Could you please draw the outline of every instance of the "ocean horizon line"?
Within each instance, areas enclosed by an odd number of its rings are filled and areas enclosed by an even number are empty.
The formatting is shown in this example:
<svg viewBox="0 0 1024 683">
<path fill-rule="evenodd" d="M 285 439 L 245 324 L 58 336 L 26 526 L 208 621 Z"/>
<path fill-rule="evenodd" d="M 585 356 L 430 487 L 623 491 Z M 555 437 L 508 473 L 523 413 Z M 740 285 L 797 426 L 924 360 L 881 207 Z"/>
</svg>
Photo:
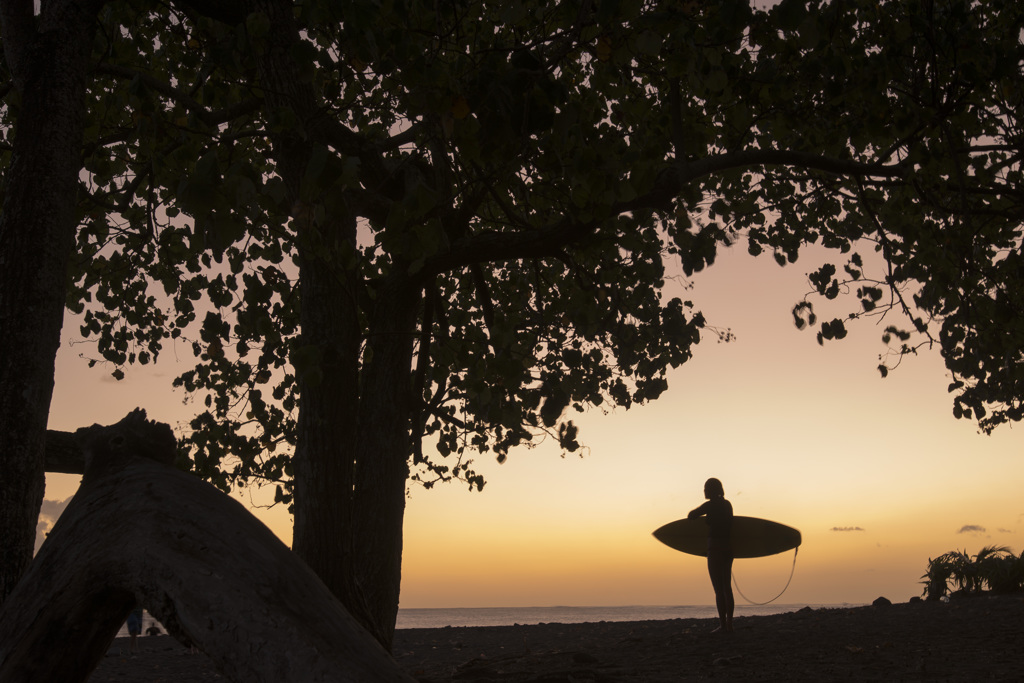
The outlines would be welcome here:
<svg viewBox="0 0 1024 683">
<path fill-rule="evenodd" d="M 708 619 L 718 617 L 715 605 L 604 605 L 592 606 L 554 605 L 550 606 L 511 607 L 429 607 L 399 608 L 396 627 L 397 629 L 530 625 L 546 623 L 574 623 L 667 620 L 672 619 Z M 796 611 L 809 607 L 813 609 L 830 608 L 836 609 L 858 607 L 865 603 L 774 603 L 765 605 L 737 604 L 735 612 L 736 617 L 770 615 Z"/>
</svg>

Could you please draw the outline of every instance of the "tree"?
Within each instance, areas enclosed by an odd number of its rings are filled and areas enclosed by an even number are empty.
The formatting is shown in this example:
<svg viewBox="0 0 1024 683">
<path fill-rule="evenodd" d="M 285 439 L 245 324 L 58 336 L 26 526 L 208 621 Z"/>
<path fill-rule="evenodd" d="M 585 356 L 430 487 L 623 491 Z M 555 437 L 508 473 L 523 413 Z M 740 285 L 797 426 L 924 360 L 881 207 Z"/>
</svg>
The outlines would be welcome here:
<svg viewBox="0 0 1024 683">
<path fill-rule="evenodd" d="M 0 458 L 0 523 L 5 541 L 0 552 L 0 602 L 11 591 L 31 559 L 35 524 L 43 494 L 45 433 L 64 308 L 69 298 L 69 273 L 81 267 L 72 264 L 78 226 L 86 230 L 107 213 L 138 215 L 138 207 L 115 205 L 103 181 L 111 181 L 108 170 L 90 168 L 93 150 L 100 148 L 117 156 L 125 131 L 99 127 L 105 118 L 134 118 L 140 113 L 124 108 L 115 113 L 103 110 L 131 90 L 117 92 L 114 99 L 100 97 L 107 82 L 89 71 L 97 26 L 116 33 L 120 15 L 108 10 L 99 22 L 103 2 L 66 2 L 51 0 L 40 4 L 38 15 L 29 0 L 6 0 L 0 4 L 4 60 L 3 67 L 2 149 L 4 178 L 3 210 L 0 219 L 0 382 Z M 131 196 L 147 176 L 138 173 L 124 193 Z M 86 202 L 80 202 L 79 190 L 85 190 Z M 81 184 L 83 167 L 88 183 Z"/>
<path fill-rule="evenodd" d="M 4 117 L 17 116 L 19 123 L 15 136 L 4 136 L 5 178 L 0 228 L 0 376 L 0 458 L 0 526 L 5 540 L 0 548 L 0 602 L 11 590 L 32 559 L 34 530 L 44 490 L 43 448 L 67 287 L 67 274 L 76 231 L 76 183 L 85 111 L 86 74 L 98 2 L 47 2 L 36 17 L 31 1 L 0 2 L 0 18 L 5 62 Z"/>
<path fill-rule="evenodd" d="M 78 247 L 83 259 L 71 300 L 107 362 L 149 362 L 167 339 L 188 339 L 199 361 L 178 382 L 207 396 L 187 438 L 196 469 L 222 486 L 257 476 L 281 483 L 278 499 L 294 505 L 294 548 L 379 641 L 390 643 L 400 586 L 401 530 L 407 481 L 458 478 L 482 487 L 467 455 L 492 452 L 499 458 L 550 433 L 569 452 L 579 447 L 570 412 L 591 404 L 624 406 L 655 399 L 666 389 L 666 371 L 688 360 L 707 325 L 692 303 L 661 297 L 667 260 L 678 259 L 686 276 L 713 263 L 719 246 L 745 239 L 751 252 L 770 251 L 781 264 L 795 262 L 804 244 L 821 243 L 847 255 L 841 280 L 828 265 L 811 276 L 826 299 L 857 287 L 857 316 L 895 312 L 909 316 L 909 333 L 895 320 L 888 334 L 908 354 L 937 327 L 962 415 L 998 422 L 1020 419 L 1019 318 L 1019 154 L 1020 44 L 1021 11 L 1012 3 L 782 3 L 765 12 L 741 2 L 493 3 L 262 2 L 226 4 L 215 18 L 196 2 L 113 22 L 97 55 L 85 169 L 91 174 Z M 793 309 L 796 323 L 818 327 L 821 341 L 845 335 L 844 319 L 817 322 L 809 300 Z M 866 243 L 880 251 L 890 270 L 871 280 L 857 252 Z"/>
</svg>

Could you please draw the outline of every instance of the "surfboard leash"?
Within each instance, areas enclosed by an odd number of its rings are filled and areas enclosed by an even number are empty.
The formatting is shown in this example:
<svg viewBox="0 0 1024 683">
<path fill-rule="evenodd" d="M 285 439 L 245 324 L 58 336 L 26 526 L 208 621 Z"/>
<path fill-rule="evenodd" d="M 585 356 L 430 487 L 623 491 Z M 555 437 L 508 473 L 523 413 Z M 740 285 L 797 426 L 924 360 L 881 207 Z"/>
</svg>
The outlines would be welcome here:
<svg viewBox="0 0 1024 683">
<path fill-rule="evenodd" d="M 735 571 L 732 572 L 732 580 L 736 590 L 744 600 L 753 605 L 761 606 L 769 604 L 773 602 L 783 595 L 788 588 L 791 582 L 795 572 L 795 567 L 799 546 L 794 549 L 794 556 L 790 575 L 785 586 L 779 594 L 765 602 L 755 602 L 749 599 L 740 589 L 735 575 Z"/>
</svg>

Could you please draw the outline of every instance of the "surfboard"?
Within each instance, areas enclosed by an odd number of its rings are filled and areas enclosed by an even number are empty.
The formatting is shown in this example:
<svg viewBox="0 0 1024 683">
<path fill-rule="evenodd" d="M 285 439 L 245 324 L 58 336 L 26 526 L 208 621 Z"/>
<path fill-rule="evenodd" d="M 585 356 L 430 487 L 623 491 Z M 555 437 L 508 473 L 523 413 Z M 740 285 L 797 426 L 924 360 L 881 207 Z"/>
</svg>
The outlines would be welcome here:
<svg viewBox="0 0 1024 683">
<path fill-rule="evenodd" d="M 798 547 L 802 541 L 800 532 L 796 529 L 776 522 L 759 518 L 740 516 L 734 516 L 731 538 L 734 558 L 750 558 L 767 556 L 783 552 Z M 655 538 L 669 547 L 682 552 L 699 556 L 707 556 L 708 528 L 705 517 L 691 519 L 685 518 L 669 523 L 652 532 Z"/>
</svg>

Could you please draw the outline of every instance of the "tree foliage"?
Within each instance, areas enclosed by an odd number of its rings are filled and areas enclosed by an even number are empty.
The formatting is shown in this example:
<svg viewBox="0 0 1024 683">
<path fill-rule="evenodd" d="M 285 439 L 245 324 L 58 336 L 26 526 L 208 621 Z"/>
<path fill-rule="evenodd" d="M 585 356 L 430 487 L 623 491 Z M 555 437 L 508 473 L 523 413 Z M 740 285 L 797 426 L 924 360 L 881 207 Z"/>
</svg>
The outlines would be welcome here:
<svg viewBox="0 0 1024 683">
<path fill-rule="evenodd" d="M 195 0 L 169 6 L 106 3 L 95 45 L 83 158 L 78 254 L 68 305 L 117 377 L 125 364 L 152 362 L 169 342 L 192 351 L 196 364 L 175 381 L 204 401 L 185 438 L 195 469 L 221 486 L 258 477 L 279 483 L 278 499 L 296 504 L 296 547 L 321 575 L 337 564 L 345 582 L 365 586 L 380 556 L 393 556 L 383 582 L 396 582 L 407 466 L 425 484 L 454 477 L 482 487 L 467 458 L 474 453 L 507 454 L 549 436 L 571 453 L 581 442 L 571 416 L 591 405 L 629 407 L 661 396 L 669 370 L 688 360 L 702 334 L 714 334 L 692 302 L 663 296 L 668 271 L 690 275 L 714 263 L 719 248 L 740 242 L 787 265 L 810 243 L 834 249 L 839 259 L 810 274 L 812 289 L 827 300 L 848 297 L 854 310 L 846 317 L 818 322 L 811 299 L 794 307 L 794 322 L 817 329 L 819 341 L 841 339 L 853 317 L 886 315 L 886 338 L 897 358 L 937 342 L 953 378 L 954 411 L 987 429 L 1022 417 L 1020 136 L 1022 11 L 1015 2 L 784 2 L 759 10 L 740 0 L 549 3 L 532 0 L 429 2 L 413 0 L 206 3 Z M 365 623 L 389 618 L 364 615 L 360 604 L 398 600 L 353 587 L 344 601 Z M 398 512 L 387 529 L 365 527 L 377 506 Z M 2 113 L 7 128 L 17 123 L 17 99 L 9 94 Z M 879 253 L 886 272 L 868 273 L 863 250 Z M 353 491 L 335 510 L 324 502 L 330 491 Z"/>
<path fill-rule="evenodd" d="M 957 392 L 956 413 L 980 418 L 984 428 L 1018 417 L 1012 345 L 1019 335 L 979 335 L 979 320 L 1013 326 L 1017 231 L 1019 39 L 997 24 L 1019 22 L 1010 4 L 933 3 L 927 6 L 783 3 L 766 15 L 734 2 L 707 5 L 629 2 L 584 10 L 516 4 L 455 3 L 441 11 L 416 3 L 304 3 L 298 13 L 304 37 L 296 58 L 329 116 L 359 132 L 349 155 L 324 143 L 316 149 L 302 188 L 313 214 L 352 210 L 361 217 L 360 242 L 338 257 L 357 260 L 369 301 L 375 284 L 400 262 L 422 274 L 433 331 L 424 329 L 430 356 L 415 379 L 424 393 L 418 426 L 445 454 L 493 449 L 501 456 L 555 424 L 565 406 L 608 401 L 624 406 L 659 395 L 665 368 L 684 360 L 702 319 L 686 317 L 687 305 L 660 306 L 664 252 L 678 253 L 687 274 L 713 262 L 717 247 L 746 237 L 751 252 L 770 251 L 780 263 L 795 261 L 802 244 L 818 242 L 851 254 L 840 279 L 830 264 L 810 277 L 817 293 L 830 299 L 856 287 L 862 315 L 901 307 L 911 326 L 891 325 L 886 335 L 905 354 L 938 326 Z M 163 340 L 187 333 L 201 365 L 178 380 L 186 389 L 211 391 L 192 440 L 206 475 L 215 476 L 224 453 L 241 457 L 231 475 L 250 476 L 262 453 L 294 440 L 295 373 L 319 373 L 316 350 L 293 348 L 297 327 L 293 237 L 284 226 L 291 212 L 268 154 L 267 127 L 295 125 L 285 112 L 261 112 L 253 60 L 272 28 L 259 10 L 234 27 L 177 11 L 169 25 L 162 14 L 142 11 L 106 35 L 86 159 L 95 206 L 79 234 L 84 271 L 73 294 L 75 311 L 95 297 L 82 332 L 98 338 L 102 356 L 118 365 L 155 358 Z M 573 221 L 590 244 L 559 261 L 556 245 L 505 247 L 529 231 L 571 232 Z M 857 252 L 866 243 L 884 254 L 891 271 L 871 282 Z M 843 320 L 820 322 L 819 340 L 844 337 Z M 379 148 L 374 169 L 359 156 L 358 144 Z M 270 478 L 280 479 L 287 461 L 269 457 Z M 758 174 L 761 158 L 790 169 Z M 149 284 L 155 279 L 173 300 L 171 310 Z M 907 282 L 922 284 L 911 301 L 904 297 Z M 657 348 L 673 335 L 682 342 L 676 350 Z M 672 319 L 648 329 L 662 309 Z M 818 163 L 775 154 L 803 152 Z M 207 301 L 197 334 L 196 304 Z"/>
<path fill-rule="evenodd" d="M 883 337 L 895 362 L 879 365 L 883 376 L 904 356 L 937 344 L 950 372 L 955 417 L 973 418 L 986 433 L 1002 423 L 1019 421 L 1024 413 L 1021 401 L 1022 371 L 1020 314 L 1024 303 L 1021 281 L 1021 162 L 1022 48 L 1019 29 L 1023 15 L 1012 3 L 934 3 L 884 6 L 879 11 L 891 12 L 889 23 L 879 23 L 871 30 L 876 48 L 857 72 L 879 78 L 864 97 L 864 118 L 848 123 L 862 141 L 882 130 L 896 132 L 891 153 L 905 171 L 900 181 L 873 187 L 857 178 L 838 189 L 846 213 L 824 221 L 823 243 L 850 253 L 840 275 L 831 263 L 810 276 L 816 293 L 831 300 L 846 291 L 855 295 L 860 308 L 848 317 L 884 316 L 893 311 L 903 314 L 885 325 Z M 869 278 L 855 240 L 866 243 L 885 259 L 885 273 Z M 822 322 L 818 340 L 845 337 L 843 320 Z"/>
</svg>

